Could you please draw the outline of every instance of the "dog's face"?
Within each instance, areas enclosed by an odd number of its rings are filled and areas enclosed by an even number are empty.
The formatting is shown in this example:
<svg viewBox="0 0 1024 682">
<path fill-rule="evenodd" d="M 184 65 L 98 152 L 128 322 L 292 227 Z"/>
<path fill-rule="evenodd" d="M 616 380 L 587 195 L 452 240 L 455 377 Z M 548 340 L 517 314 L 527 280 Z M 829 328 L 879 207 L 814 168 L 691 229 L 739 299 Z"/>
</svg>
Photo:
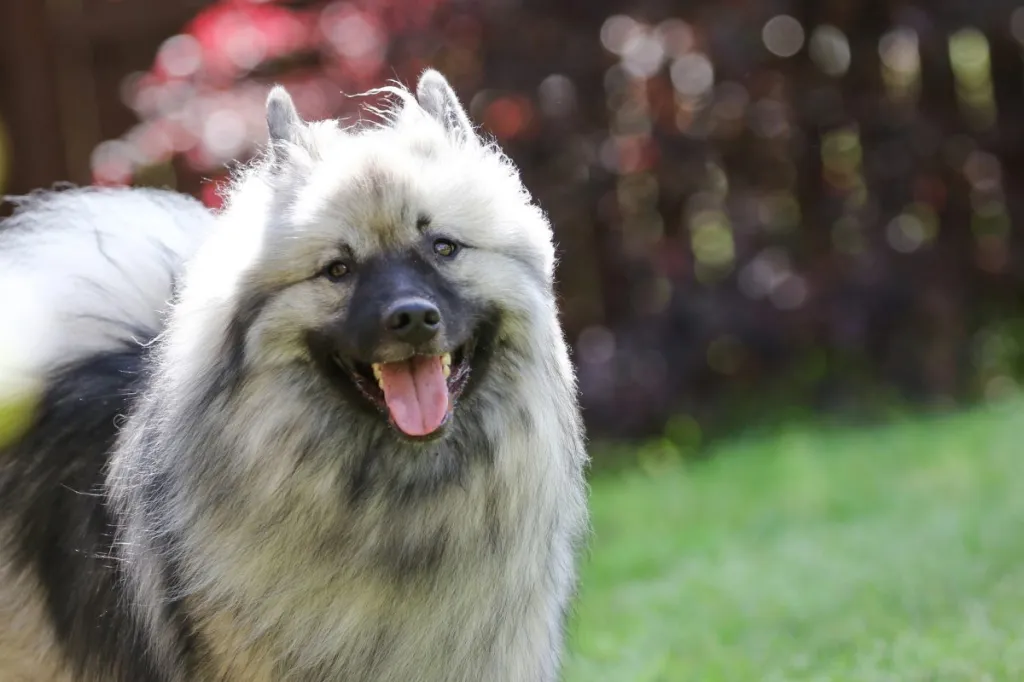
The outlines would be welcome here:
<svg viewBox="0 0 1024 682">
<path fill-rule="evenodd" d="M 461 400 L 485 381 L 500 337 L 506 344 L 529 344 L 525 330 L 552 309 L 550 289 L 554 256 L 549 226 L 523 188 L 513 168 L 499 152 L 480 143 L 447 81 L 430 71 L 420 81 L 415 97 L 396 90 L 403 103 L 386 126 L 346 132 L 332 122 L 307 124 L 299 118 L 289 97 L 278 88 L 267 102 L 272 155 L 265 172 L 266 222 L 256 266 L 249 268 L 242 284 L 242 315 L 250 317 L 245 343 L 248 360 L 258 368 L 300 363 L 312 369 L 333 388 L 333 395 L 387 422 L 406 440 L 442 437 Z"/>
</svg>

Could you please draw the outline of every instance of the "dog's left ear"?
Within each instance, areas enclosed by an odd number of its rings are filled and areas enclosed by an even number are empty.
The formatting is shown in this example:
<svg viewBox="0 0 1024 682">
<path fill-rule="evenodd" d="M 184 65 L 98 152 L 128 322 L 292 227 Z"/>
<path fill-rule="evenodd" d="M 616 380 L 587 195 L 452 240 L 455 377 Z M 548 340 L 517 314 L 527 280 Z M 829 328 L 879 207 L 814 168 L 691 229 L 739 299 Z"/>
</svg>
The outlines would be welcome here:
<svg viewBox="0 0 1024 682">
<path fill-rule="evenodd" d="M 310 151 L 309 129 L 305 121 L 300 117 L 291 97 L 283 86 L 277 85 L 270 92 L 266 101 L 266 118 L 270 141 L 270 149 L 277 163 L 284 161 L 292 147 L 300 147 Z"/>
<path fill-rule="evenodd" d="M 452 137 L 474 143 L 478 141 L 475 131 L 467 114 L 450 85 L 443 75 L 436 70 L 428 69 L 422 75 L 419 81 L 416 92 L 417 99 L 422 108 L 441 123 L 445 129 Z"/>
</svg>

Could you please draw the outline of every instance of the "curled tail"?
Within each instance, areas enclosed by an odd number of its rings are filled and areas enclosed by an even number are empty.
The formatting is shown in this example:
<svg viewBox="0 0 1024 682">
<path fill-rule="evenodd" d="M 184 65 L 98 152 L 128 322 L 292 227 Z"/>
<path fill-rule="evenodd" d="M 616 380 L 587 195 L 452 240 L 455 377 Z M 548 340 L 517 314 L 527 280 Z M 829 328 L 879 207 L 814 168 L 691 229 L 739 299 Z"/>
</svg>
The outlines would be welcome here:
<svg viewBox="0 0 1024 682">
<path fill-rule="evenodd" d="M 91 357 L 136 349 L 159 333 L 180 270 L 207 233 L 212 222 L 212 213 L 191 197 L 161 190 L 83 188 L 39 193 L 12 199 L 17 208 L 13 216 L 0 222 L 0 448 L 14 437 L 18 424 L 27 421 L 33 404 L 52 382 L 56 371 Z"/>
</svg>

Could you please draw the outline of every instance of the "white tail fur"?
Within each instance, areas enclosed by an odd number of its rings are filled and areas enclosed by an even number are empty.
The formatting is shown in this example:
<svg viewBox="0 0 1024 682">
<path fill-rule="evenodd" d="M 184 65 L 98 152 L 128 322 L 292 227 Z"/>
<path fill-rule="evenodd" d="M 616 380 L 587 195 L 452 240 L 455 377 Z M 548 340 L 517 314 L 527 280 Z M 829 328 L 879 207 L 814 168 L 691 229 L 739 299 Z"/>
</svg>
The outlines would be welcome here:
<svg viewBox="0 0 1024 682">
<path fill-rule="evenodd" d="M 147 338 L 159 332 L 177 274 L 208 231 L 214 216 L 191 197 L 160 190 L 84 188 L 53 192 L 39 192 L 12 200 L 19 206 L 14 216 L 0 223 L 0 399 L 39 389 L 50 369 L 95 353 L 122 347 L 141 336 Z"/>
</svg>

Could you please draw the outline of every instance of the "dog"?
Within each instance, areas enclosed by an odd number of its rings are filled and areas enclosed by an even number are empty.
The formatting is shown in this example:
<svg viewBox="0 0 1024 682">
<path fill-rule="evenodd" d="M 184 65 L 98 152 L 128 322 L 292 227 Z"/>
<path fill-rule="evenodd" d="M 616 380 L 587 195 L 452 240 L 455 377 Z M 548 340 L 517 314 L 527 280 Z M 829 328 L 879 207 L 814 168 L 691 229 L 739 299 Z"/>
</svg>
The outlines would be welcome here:
<svg viewBox="0 0 1024 682">
<path fill-rule="evenodd" d="M 567 617 L 576 596 L 578 565 L 588 532 L 585 442 L 575 378 L 554 295 L 555 248 L 550 224 L 497 144 L 479 134 L 444 76 L 427 69 L 412 90 L 394 84 L 375 90 L 390 103 L 356 126 L 302 119 L 286 90 L 276 85 L 266 99 L 268 142 L 256 158 L 235 170 L 217 212 L 168 190 L 73 188 L 23 196 L 0 232 L 0 405 L 31 405 L 25 423 L 0 435 L 0 680 L 29 682 L 552 682 L 560 677 Z"/>
</svg>

